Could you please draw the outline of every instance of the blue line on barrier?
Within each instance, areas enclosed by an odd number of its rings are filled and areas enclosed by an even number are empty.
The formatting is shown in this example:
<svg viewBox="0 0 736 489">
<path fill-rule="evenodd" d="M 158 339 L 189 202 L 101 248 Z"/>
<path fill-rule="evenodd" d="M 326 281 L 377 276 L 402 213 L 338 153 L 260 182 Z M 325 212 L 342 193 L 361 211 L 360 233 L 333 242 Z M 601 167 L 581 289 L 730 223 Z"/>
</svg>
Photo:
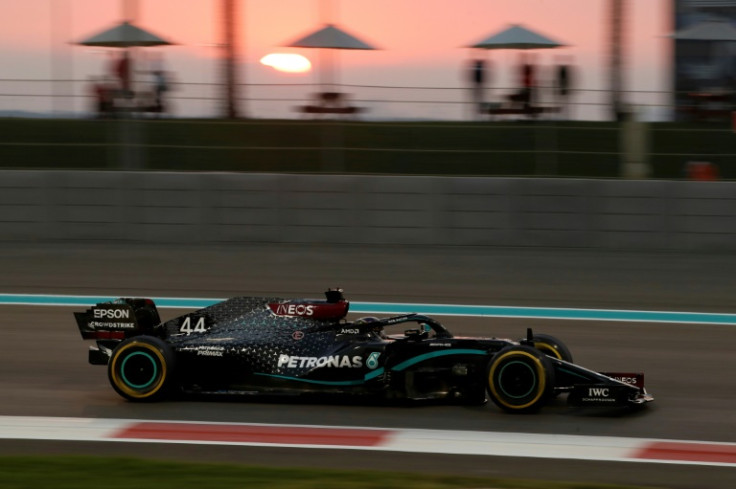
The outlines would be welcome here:
<svg viewBox="0 0 736 489">
<path fill-rule="evenodd" d="M 728 324 L 736 325 L 736 314 L 705 313 L 658 311 L 610 310 L 563 308 L 488 306 L 426 304 L 357 303 L 351 303 L 351 312 L 383 314 L 401 314 L 415 312 L 430 315 L 475 316 L 473 317 L 486 316 L 515 318 L 585 320 L 659 322 L 686 323 Z"/>
<path fill-rule="evenodd" d="M 442 304 L 387 303 L 379 302 L 351 302 L 350 312 L 374 314 L 394 314 L 417 313 L 431 315 L 552 319 L 649 322 L 692 323 L 736 325 L 736 314 L 654 311 L 614 310 L 564 308 L 489 306 Z M 118 298 L 109 296 L 6 294 L 0 294 L 0 305 L 71 306 L 88 307 L 97 303 L 110 301 Z M 223 300 L 215 298 L 190 298 L 154 297 L 155 304 L 161 308 L 178 308 L 195 309 L 207 307 Z"/>
</svg>

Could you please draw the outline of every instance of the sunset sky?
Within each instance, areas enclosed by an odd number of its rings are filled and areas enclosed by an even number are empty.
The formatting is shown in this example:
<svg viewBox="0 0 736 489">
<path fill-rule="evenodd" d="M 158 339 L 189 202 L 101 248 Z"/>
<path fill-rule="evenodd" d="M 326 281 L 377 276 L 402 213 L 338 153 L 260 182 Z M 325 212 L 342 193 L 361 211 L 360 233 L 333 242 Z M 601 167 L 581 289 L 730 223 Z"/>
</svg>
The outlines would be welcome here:
<svg viewBox="0 0 736 489">
<path fill-rule="evenodd" d="M 329 20 L 381 49 L 377 51 L 354 51 L 339 53 L 339 82 L 351 84 L 436 87 L 465 86 L 462 70 L 471 54 L 464 46 L 480 40 L 512 23 L 520 23 L 569 44 L 569 48 L 539 52 L 538 59 L 542 65 L 552 64 L 556 55 L 571 54 L 580 69 L 580 86 L 589 89 L 606 88 L 607 9 L 609 0 L 332 0 L 330 20 L 325 18 L 325 0 L 239 0 L 241 81 L 248 83 L 288 83 L 317 81 L 316 73 L 296 74 L 280 73 L 257 62 L 271 52 L 300 53 L 318 65 L 319 57 L 310 50 L 279 47 L 287 42 L 316 29 L 325 20 Z M 105 72 L 108 60 L 101 50 L 65 44 L 80 40 L 113 25 L 122 18 L 122 0 L 0 0 L 3 15 L 0 21 L 0 62 L 3 67 L 1 79 L 36 78 L 67 78 L 82 79 Z M 137 24 L 179 44 L 171 47 L 150 49 L 148 53 L 162 53 L 167 69 L 176 73 L 178 81 L 209 82 L 217 80 L 216 43 L 220 42 L 220 0 L 138 0 Z M 669 88 L 671 42 L 664 37 L 670 30 L 670 0 L 629 0 L 627 85 L 631 90 L 665 90 Z M 493 62 L 495 86 L 513 85 L 511 73 L 518 54 L 507 50 L 482 53 Z"/>
</svg>

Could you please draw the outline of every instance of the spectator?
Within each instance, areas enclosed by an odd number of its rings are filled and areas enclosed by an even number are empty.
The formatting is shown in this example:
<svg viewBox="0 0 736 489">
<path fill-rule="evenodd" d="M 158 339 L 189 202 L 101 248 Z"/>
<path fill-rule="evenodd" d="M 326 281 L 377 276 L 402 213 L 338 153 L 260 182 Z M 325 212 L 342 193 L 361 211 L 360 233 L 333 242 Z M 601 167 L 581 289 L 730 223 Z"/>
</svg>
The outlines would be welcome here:
<svg viewBox="0 0 736 489">
<path fill-rule="evenodd" d="M 103 77 L 98 78 L 92 77 L 91 82 L 92 94 L 94 98 L 94 106 L 96 114 L 98 118 L 105 118 L 110 116 L 114 110 L 113 95 L 113 91 Z"/>
<path fill-rule="evenodd" d="M 166 74 L 163 70 L 157 70 L 153 72 L 154 80 L 154 110 L 159 113 L 164 113 L 166 110 L 164 99 L 164 92 L 169 91 Z"/>
<path fill-rule="evenodd" d="M 557 101 L 564 118 L 569 118 L 569 99 L 574 79 L 573 68 L 567 59 L 563 58 L 562 57 L 556 68 L 556 75 L 555 77 Z"/>
<path fill-rule="evenodd" d="M 126 49 L 114 65 L 114 72 L 118 80 L 121 94 L 124 98 L 132 98 L 133 96 L 131 75 L 132 71 L 132 63 L 128 52 Z"/>
<path fill-rule="evenodd" d="M 525 94 L 525 108 L 529 108 L 529 106 L 534 104 L 535 100 L 535 95 L 534 91 L 536 84 L 535 73 L 535 69 L 530 56 L 522 66 L 522 83 L 523 91 Z"/>
<path fill-rule="evenodd" d="M 509 97 L 512 103 L 520 104 L 525 110 L 530 108 L 533 105 L 535 97 L 534 89 L 536 84 L 535 75 L 535 68 L 530 59 L 525 54 L 521 54 L 521 59 L 519 75 L 520 79 L 519 80 L 520 87 L 518 92 Z"/>
<path fill-rule="evenodd" d="M 470 72 L 471 98 L 476 114 L 481 114 L 485 106 L 485 87 L 487 75 L 486 70 L 486 63 L 480 59 L 471 60 Z"/>
</svg>

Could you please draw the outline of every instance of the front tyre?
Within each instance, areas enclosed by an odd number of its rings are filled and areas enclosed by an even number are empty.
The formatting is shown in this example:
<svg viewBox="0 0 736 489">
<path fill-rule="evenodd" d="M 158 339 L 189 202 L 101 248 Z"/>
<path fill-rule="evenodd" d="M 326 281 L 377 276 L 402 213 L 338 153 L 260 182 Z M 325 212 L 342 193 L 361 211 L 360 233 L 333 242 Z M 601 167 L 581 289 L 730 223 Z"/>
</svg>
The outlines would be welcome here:
<svg viewBox="0 0 736 489">
<path fill-rule="evenodd" d="M 553 336 L 539 333 L 541 334 L 534 334 L 532 339 L 535 348 L 541 351 L 547 355 L 568 362 L 573 363 L 573 357 L 568 347 L 560 340 Z"/>
<path fill-rule="evenodd" d="M 552 396 L 554 385 L 554 369 L 548 357 L 537 349 L 526 346 L 511 346 L 500 351 L 490 361 L 487 372 L 487 379 L 489 395 L 492 401 L 505 411 L 513 413 L 526 413 L 538 411 Z"/>
<path fill-rule="evenodd" d="M 165 398 L 170 393 L 174 369 L 174 358 L 173 351 L 165 342 L 158 338 L 147 336 L 140 336 L 126 339 L 115 348 L 108 363 L 108 377 L 112 386 L 118 394 L 131 401 L 157 401 Z"/>
</svg>

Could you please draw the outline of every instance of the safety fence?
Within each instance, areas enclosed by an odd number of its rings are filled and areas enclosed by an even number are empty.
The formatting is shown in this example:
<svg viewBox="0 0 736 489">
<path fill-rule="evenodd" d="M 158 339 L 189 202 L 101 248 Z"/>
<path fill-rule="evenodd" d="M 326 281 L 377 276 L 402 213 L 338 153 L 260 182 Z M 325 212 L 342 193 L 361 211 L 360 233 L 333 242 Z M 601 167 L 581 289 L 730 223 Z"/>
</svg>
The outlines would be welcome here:
<svg viewBox="0 0 736 489">
<path fill-rule="evenodd" d="M 238 88 L 240 95 L 238 104 L 243 115 L 254 118 L 280 119 L 305 117 L 301 107 L 312 102 L 316 94 L 326 91 L 340 93 L 352 104 L 362 109 L 359 116 L 363 120 L 433 120 L 456 121 L 489 118 L 478 114 L 471 87 L 393 86 L 377 86 L 338 84 L 326 87 L 315 84 L 241 84 Z M 47 114 L 82 116 L 95 114 L 95 80 L 0 79 L 0 112 L 30 115 Z M 549 119 L 600 121 L 610 120 L 613 116 L 610 92 L 602 89 L 577 88 L 562 100 L 553 85 L 537 87 L 534 104 L 553 109 L 542 117 Z M 222 109 L 223 84 L 209 82 L 177 82 L 165 93 L 168 114 L 175 117 L 219 117 L 224 113 Z M 674 93 L 659 91 L 631 91 L 624 92 L 623 99 L 628 109 L 636 112 L 639 119 L 652 122 L 672 120 L 677 114 Z M 487 108 L 510 104 L 509 97 L 519 89 L 515 87 L 485 87 L 482 98 Z M 139 93 L 147 98 L 153 90 L 153 82 L 143 81 L 137 85 Z M 718 106 L 704 108 L 733 110 L 735 100 L 720 101 Z"/>
<path fill-rule="evenodd" d="M 661 92 L 628 92 L 624 97 L 638 126 L 610 122 L 610 101 L 607 91 L 576 90 L 564 104 L 555 96 L 553 87 L 540 87 L 537 106 L 561 110 L 534 114 L 479 115 L 466 88 L 334 86 L 336 93 L 346 94 L 343 103 L 360 110 L 348 113 L 323 113 L 302 111 L 314 102 L 313 95 L 324 87 L 307 84 L 269 85 L 242 85 L 241 109 L 247 119 L 227 123 L 215 118 L 221 110 L 221 85 L 213 83 L 180 83 L 168 94 L 164 113 L 138 112 L 132 117 L 116 118 L 117 112 L 98 120 L 88 80 L 16 80 L 0 79 L 0 115 L 23 118 L 0 119 L 0 168 L 97 168 L 114 169 L 272 171 L 465 175 L 514 175 L 583 177 L 688 178 L 703 163 L 714 169 L 712 178 L 736 179 L 736 156 L 730 103 L 702 107 L 703 112 L 681 114 L 696 120 L 681 123 L 655 122 L 675 116 L 672 94 Z M 485 107 L 495 108 L 513 89 L 487 89 Z M 188 114 L 206 117 L 195 121 L 178 117 Z M 144 83 L 140 90 L 151 90 Z"/>
<path fill-rule="evenodd" d="M 383 122 L 267 120 L 244 120 L 238 121 L 122 118 L 109 120 L 87 119 L 0 119 L 0 169 L 96 169 L 121 170 L 275 172 L 366 174 L 538 176 L 556 177 L 681 179 L 708 175 L 691 171 L 705 165 L 713 170 L 709 178 L 736 180 L 735 134 L 728 128 L 718 125 L 631 122 L 615 123 L 540 121 L 534 123 L 505 121 L 493 122 Z"/>
<path fill-rule="evenodd" d="M 0 171 L 0 241 L 42 241 L 216 244 L 260 243 L 363 244 L 564 248 L 690 251 L 736 251 L 736 183 L 563 179 L 259 174 L 218 173 Z"/>
</svg>

